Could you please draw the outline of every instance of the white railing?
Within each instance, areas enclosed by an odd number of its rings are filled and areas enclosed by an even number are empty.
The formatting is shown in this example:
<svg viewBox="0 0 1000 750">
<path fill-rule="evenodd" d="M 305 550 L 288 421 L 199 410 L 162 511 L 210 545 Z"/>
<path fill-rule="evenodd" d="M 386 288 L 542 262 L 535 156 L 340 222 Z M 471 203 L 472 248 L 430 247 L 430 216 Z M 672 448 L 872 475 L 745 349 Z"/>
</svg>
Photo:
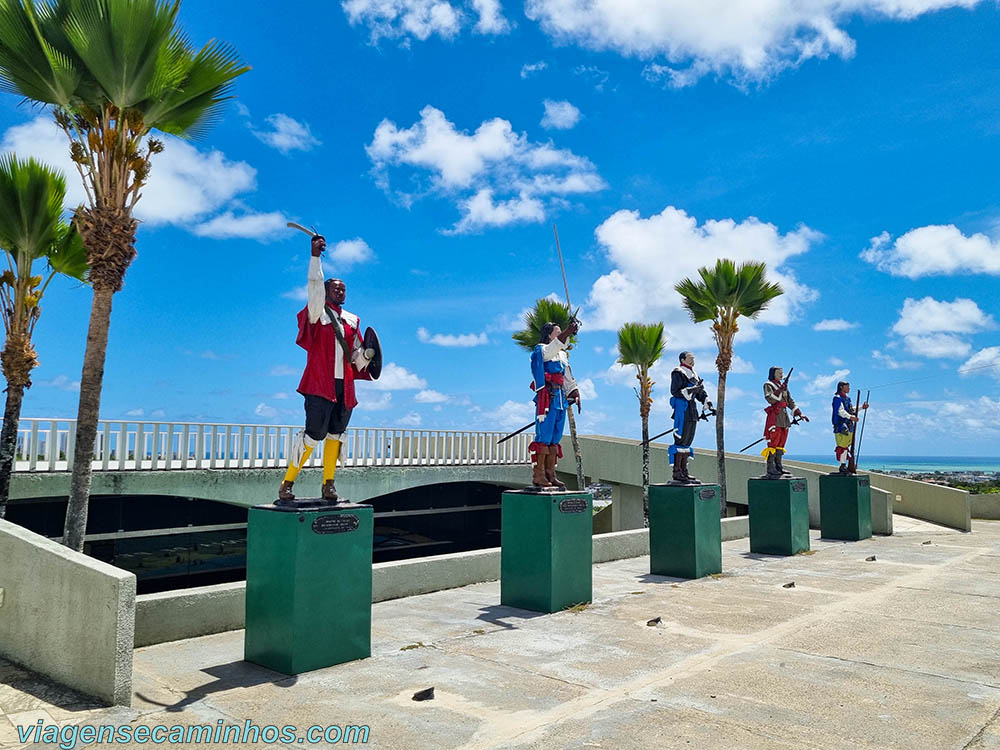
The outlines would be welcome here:
<svg viewBox="0 0 1000 750">
<path fill-rule="evenodd" d="M 279 425 L 126 421 L 101 420 L 98 425 L 93 470 L 169 470 L 269 468 L 286 466 L 294 438 L 301 426 Z M 534 434 L 530 430 L 498 445 L 503 432 L 377 428 L 348 428 L 341 449 L 341 466 L 425 466 L 523 464 L 529 463 L 528 447 Z M 72 468 L 76 434 L 76 420 L 24 418 L 19 423 L 15 472 L 66 472 Z M 322 448 L 320 444 L 305 466 L 322 466 Z"/>
</svg>

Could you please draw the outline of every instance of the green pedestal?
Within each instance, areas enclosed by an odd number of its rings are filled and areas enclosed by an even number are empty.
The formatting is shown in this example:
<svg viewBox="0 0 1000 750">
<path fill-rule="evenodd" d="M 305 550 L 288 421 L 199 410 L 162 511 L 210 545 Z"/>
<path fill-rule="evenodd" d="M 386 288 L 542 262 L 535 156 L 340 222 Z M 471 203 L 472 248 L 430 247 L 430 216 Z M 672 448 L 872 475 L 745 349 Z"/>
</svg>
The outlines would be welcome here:
<svg viewBox="0 0 1000 750">
<path fill-rule="evenodd" d="M 748 484 L 750 540 L 751 552 L 763 554 L 792 555 L 810 549 L 807 480 L 800 478 L 770 480 L 766 479 L 749 479 Z"/>
<path fill-rule="evenodd" d="M 825 475 L 820 477 L 820 514 L 821 536 L 828 539 L 856 541 L 872 537 L 870 477 L 866 476 L 834 475 Z"/>
<path fill-rule="evenodd" d="M 285 674 L 296 674 L 370 656 L 371 630 L 373 515 L 372 506 L 343 504 L 320 510 L 283 511 L 268 505 L 251 508 L 248 519 L 245 652 L 246 660 Z"/>
<path fill-rule="evenodd" d="M 722 572 L 722 563 L 720 503 L 721 487 L 712 484 L 689 486 L 654 484 L 649 487 L 650 574 L 691 579 Z"/>
<path fill-rule="evenodd" d="M 502 504 L 501 559 L 501 604 L 519 608 L 549 613 L 559 611 L 576 604 L 590 602 L 592 598 L 592 498 L 589 493 L 536 493 L 521 491 L 511 491 L 503 493 Z"/>
</svg>

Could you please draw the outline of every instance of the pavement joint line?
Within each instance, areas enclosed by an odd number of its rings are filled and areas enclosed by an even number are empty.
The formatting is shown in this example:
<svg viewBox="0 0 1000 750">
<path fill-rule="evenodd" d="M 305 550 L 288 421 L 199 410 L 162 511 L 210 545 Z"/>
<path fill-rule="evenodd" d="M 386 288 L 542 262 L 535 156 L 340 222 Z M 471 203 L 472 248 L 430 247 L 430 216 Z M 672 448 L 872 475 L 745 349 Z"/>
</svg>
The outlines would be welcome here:
<svg viewBox="0 0 1000 750">
<path fill-rule="evenodd" d="M 717 644 L 717 648 L 694 654 L 658 672 L 612 688 L 601 689 L 566 702 L 554 708 L 536 714 L 533 721 L 523 723 L 511 734 L 512 727 L 493 724 L 480 727 L 471 741 L 461 747 L 469 749 L 492 748 L 503 742 L 534 740 L 548 726 L 560 723 L 562 719 L 572 717 L 578 719 L 594 714 L 605 704 L 611 704 L 627 698 L 630 693 L 650 687 L 669 684 L 707 669 L 726 658 L 769 643 L 785 635 L 826 619 L 831 615 L 848 610 L 847 602 L 856 602 L 858 607 L 865 602 L 875 602 L 886 597 L 901 586 L 903 581 L 917 581 L 937 575 L 943 570 L 982 555 L 977 549 L 933 565 L 909 566 L 917 568 L 901 580 L 892 580 L 874 589 L 855 594 L 848 599 L 817 606 L 813 611 L 778 624 L 758 633 L 736 636 L 729 645 Z"/>
<path fill-rule="evenodd" d="M 970 741 L 963 746 L 963 750 L 967 750 L 973 747 L 973 745 L 982 739 L 990 725 L 1000 720 L 1000 707 L 994 714 L 972 738 Z"/>
<path fill-rule="evenodd" d="M 944 623 L 912 617 L 908 617 L 900 615 L 889 617 L 880 613 L 858 610 L 851 610 L 849 609 L 845 611 L 869 617 L 880 617 L 884 619 L 890 619 L 894 621 L 902 621 L 919 623 L 929 625 L 945 626 L 949 627 L 982 632 L 996 634 L 997 630 L 993 628 L 983 628 L 955 623 Z"/>
<path fill-rule="evenodd" d="M 828 654 L 817 653 L 789 647 L 779 646 L 774 646 L 775 649 L 805 656 L 853 664 L 857 664 L 932 678 L 1000 691 L 1000 684 L 996 684 L 947 675 L 899 666 L 892 664 L 884 664 Z"/>
<path fill-rule="evenodd" d="M 977 597 L 983 598 L 994 599 L 1000 598 L 1000 596 L 988 594 L 980 594 L 967 592 L 947 591 L 943 591 L 939 589 L 931 589 L 920 587 L 903 586 L 899 588 L 908 590 L 919 591 L 936 594 L 947 593 L 954 595 Z"/>
</svg>

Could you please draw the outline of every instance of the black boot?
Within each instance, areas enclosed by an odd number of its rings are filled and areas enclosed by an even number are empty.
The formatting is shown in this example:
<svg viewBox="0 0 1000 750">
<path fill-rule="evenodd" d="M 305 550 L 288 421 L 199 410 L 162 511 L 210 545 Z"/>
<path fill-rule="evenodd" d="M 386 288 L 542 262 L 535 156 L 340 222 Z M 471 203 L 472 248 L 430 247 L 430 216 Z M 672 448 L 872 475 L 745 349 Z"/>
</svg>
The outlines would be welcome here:
<svg viewBox="0 0 1000 750">
<path fill-rule="evenodd" d="M 776 451 L 768 455 L 767 460 L 767 466 L 765 478 L 768 479 L 779 479 L 783 478 L 781 471 L 777 467 Z"/>
<path fill-rule="evenodd" d="M 683 455 L 682 469 L 686 482 L 690 484 L 700 484 L 699 480 L 691 475 L 688 470 L 688 464 L 692 457 L 692 453 L 687 453 Z"/>
<path fill-rule="evenodd" d="M 792 473 L 784 469 L 782 462 L 783 451 L 776 451 L 774 455 L 775 457 L 775 462 L 777 470 L 778 470 L 783 478 L 787 478 L 792 476 Z"/>
<path fill-rule="evenodd" d="M 682 454 L 675 454 L 673 462 L 672 481 L 676 483 L 683 483 L 686 481 L 684 475 L 681 462 L 681 458 Z"/>
</svg>

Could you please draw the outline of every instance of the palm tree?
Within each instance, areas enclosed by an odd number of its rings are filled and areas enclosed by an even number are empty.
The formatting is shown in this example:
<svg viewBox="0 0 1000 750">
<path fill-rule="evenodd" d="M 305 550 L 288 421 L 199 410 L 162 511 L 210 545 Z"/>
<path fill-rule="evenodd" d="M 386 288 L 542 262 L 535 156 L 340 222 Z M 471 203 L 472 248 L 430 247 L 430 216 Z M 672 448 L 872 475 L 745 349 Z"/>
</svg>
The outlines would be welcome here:
<svg viewBox="0 0 1000 750">
<path fill-rule="evenodd" d="M 179 0 L 0 0 L 0 87 L 53 109 L 55 121 L 68 137 L 70 154 L 80 174 L 86 193 L 86 203 L 77 208 L 73 219 L 86 247 L 93 297 L 81 381 L 74 464 L 64 534 L 65 545 L 81 552 L 86 526 L 92 465 L 113 295 L 122 288 L 126 271 L 135 256 L 136 219 L 132 215 L 149 175 L 152 157 L 163 150 L 163 142 L 147 136 L 154 130 L 179 136 L 198 136 L 217 120 L 235 78 L 248 70 L 232 47 L 214 40 L 196 51 L 177 26 Z"/>
<path fill-rule="evenodd" d="M 618 331 L 619 365 L 634 365 L 639 386 L 635 391 L 638 399 L 642 428 L 642 477 L 644 524 L 647 528 L 649 523 L 649 415 L 652 403 L 652 391 L 654 383 L 649 374 L 651 369 L 663 354 L 665 343 L 663 322 L 655 324 L 627 323 Z"/>
<path fill-rule="evenodd" d="M 0 305 L 6 336 L 4 348 L 0 354 L 0 364 L 8 385 L 0 442 L 0 518 L 4 517 L 15 456 L 19 419 L 25 389 L 31 387 L 31 372 L 39 363 L 31 339 L 41 313 L 40 302 L 52 278 L 58 273 L 82 280 L 86 274 L 86 256 L 79 234 L 61 217 L 66 188 L 65 180 L 61 174 L 33 160 L 20 161 L 12 153 L 0 157 L 0 244 L 9 266 L 0 276 Z M 34 275 L 36 261 L 46 259 L 48 267 L 42 274 Z"/>
<path fill-rule="evenodd" d="M 739 329 L 738 320 L 741 316 L 754 319 L 777 297 L 784 293 L 780 285 L 765 281 L 766 263 L 743 262 L 738 268 L 732 260 L 719 259 L 714 268 L 703 267 L 698 270 L 700 280 L 685 279 L 674 287 L 682 297 L 684 305 L 694 322 L 713 321 L 713 333 L 718 349 L 717 359 L 718 383 L 716 426 L 718 475 L 721 488 L 721 515 L 725 516 L 727 494 L 725 469 L 724 424 L 725 391 L 727 374 L 732 365 L 734 338 Z"/>
<path fill-rule="evenodd" d="M 548 298 L 537 299 L 532 308 L 527 311 L 524 318 L 525 329 L 515 332 L 512 336 L 513 340 L 526 351 L 532 351 L 539 342 L 542 327 L 548 322 L 554 323 L 562 329 L 566 329 L 572 317 L 568 305 Z M 581 451 L 578 438 L 575 419 L 572 408 L 567 410 L 571 440 L 575 456 L 577 483 L 580 490 L 584 489 L 585 483 Z"/>
</svg>

